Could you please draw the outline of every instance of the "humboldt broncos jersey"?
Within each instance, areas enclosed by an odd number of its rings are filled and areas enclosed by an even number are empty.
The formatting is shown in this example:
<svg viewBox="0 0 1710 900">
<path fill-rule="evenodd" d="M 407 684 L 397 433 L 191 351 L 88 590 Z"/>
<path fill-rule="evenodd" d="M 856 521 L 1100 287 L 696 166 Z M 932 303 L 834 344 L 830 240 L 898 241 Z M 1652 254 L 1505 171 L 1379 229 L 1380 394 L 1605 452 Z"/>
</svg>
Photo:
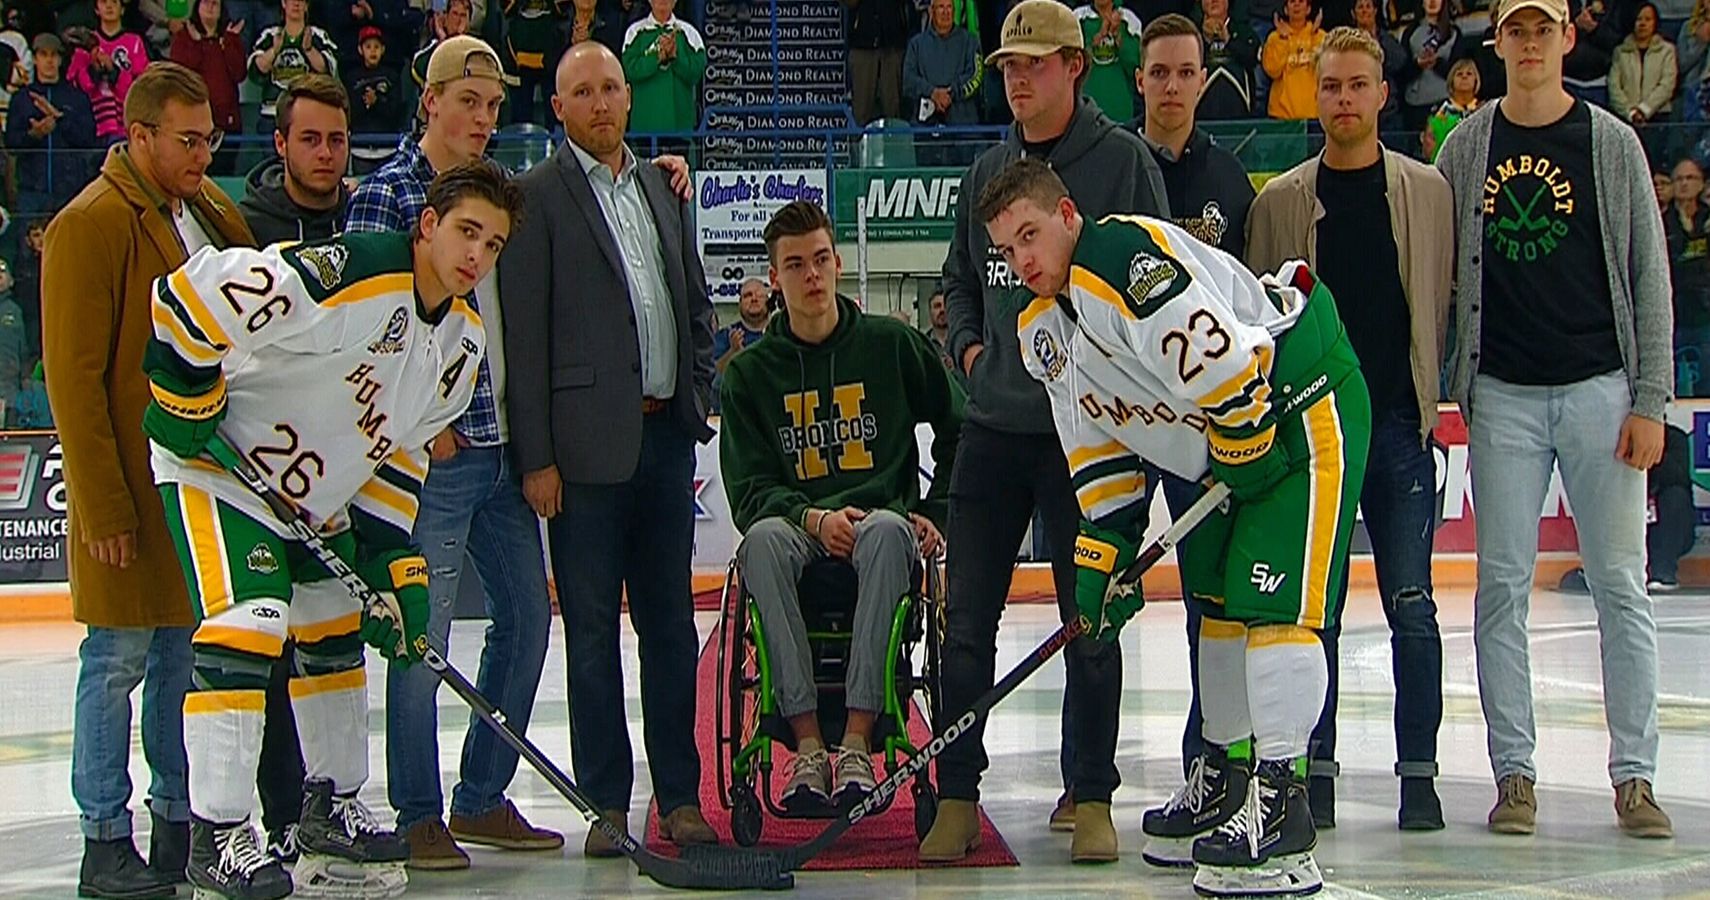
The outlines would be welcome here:
<svg viewBox="0 0 1710 900">
<path fill-rule="evenodd" d="M 152 313 L 155 333 L 145 361 L 157 403 L 209 409 L 224 395 L 227 409 L 220 431 L 278 492 L 289 498 L 323 531 L 343 528 L 347 512 L 366 540 L 404 547 L 413 526 L 428 460 L 425 447 L 469 404 L 485 340 L 481 320 L 465 299 L 453 297 L 430 321 L 415 298 L 411 236 L 400 233 L 347 234 L 312 243 L 198 251 L 182 268 L 155 281 Z M 155 444 L 151 458 L 157 483 L 179 482 L 204 488 L 288 536 L 286 529 L 217 468 L 203 460 L 184 460 Z M 194 396 L 177 396 L 166 384 L 192 385 Z"/>
<path fill-rule="evenodd" d="M 1268 451 L 1277 431 L 1271 384 L 1278 337 L 1292 327 L 1306 305 L 1306 295 L 1291 285 L 1296 262 L 1285 265 L 1282 278 L 1254 278 L 1238 261 L 1165 221 L 1137 216 L 1112 216 L 1085 222 L 1073 256 L 1068 286 L 1061 297 L 1036 299 L 1017 317 L 1021 351 L 1029 372 L 1046 387 L 1083 516 L 1100 524 L 1125 525 L 1144 515 L 1142 460 L 1191 481 L 1206 475 L 1212 456 L 1228 466 L 1252 461 Z"/>
</svg>

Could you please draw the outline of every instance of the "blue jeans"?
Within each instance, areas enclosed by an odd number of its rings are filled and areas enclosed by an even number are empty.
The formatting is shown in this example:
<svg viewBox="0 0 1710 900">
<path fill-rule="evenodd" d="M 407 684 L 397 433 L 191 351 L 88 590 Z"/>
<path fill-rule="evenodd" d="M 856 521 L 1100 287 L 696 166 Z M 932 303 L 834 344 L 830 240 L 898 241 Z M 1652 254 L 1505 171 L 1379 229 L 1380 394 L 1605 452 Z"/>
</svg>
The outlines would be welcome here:
<svg viewBox="0 0 1710 900">
<path fill-rule="evenodd" d="M 191 628 L 117 628 L 89 627 L 79 650 L 80 667 L 75 697 L 71 790 L 80 811 L 80 828 L 85 838 L 102 842 L 130 837 L 132 828 L 129 806 L 132 789 L 128 766 L 132 736 L 130 695 L 141 684 L 142 749 L 152 774 L 147 803 L 152 812 L 172 822 L 189 822 L 190 815 L 182 718 L 183 699 L 192 679 Z"/>
<path fill-rule="evenodd" d="M 1537 779 L 1533 756 L 1536 740 L 1526 616 L 1534 579 L 1540 519 L 1554 463 L 1559 466 L 1567 500 L 1574 511 L 1581 558 L 1598 620 L 1605 714 L 1612 741 L 1607 769 L 1615 785 L 1632 778 L 1653 779 L 1658 755 L 1658 657 L 1655 620 L 1645 585 L 1646 475 L 1615 458 L 1620 429 L 1631 408 L 1625 373 L 1617 371 L 1566 386 L 1515 386 L 1484 375 L 1475 377 L 1469 402 L 1469 457 L 1477 515 L 1478 586 L 1475 602 L 1474 636 L 1480 694 L 1493 773 L 1498 780 L 1516 773 Z"/>
<path fill-rule="evenodd" d="M 1393 718 L 1399 776 L 1434 777 L 1438 734 L 1442 715 L 1442 647 L 1432 586 L 1431 551 L 1436 519 L 1435 461 L 1430 447 L 1421 442 L 1418 412 L 1412 408 L 1374 413 L 1368 463 L 1360 503 L 1373 557 L 1382 608 L 1391 632 L 1392 674 L 1397 691 Z M 1330 679 L 1324 709 L 1313 735 L 1311 759 L 1332 761 L 1336 758 L 1340 620 L 1347 597 L 1347 574 L 1344 570 L 1334 619 L 1320 634 L 1326 653 Z"/>
<path fill-rule="evenodd" d="M 450 460 L 433 463 L 423 491 L 414 536 L 430 567 L 431 611 L 428 634 L 435 646 L 445 647 L 467 553 L 481 582 L 489 619 L 475 687 L 497 707 L 519 734 L 526 732 L 541 674 L 549 637 L 550 603 L 537 517 L 522 496 L 521 483 L 504 446 L 463 448 Z M 445 808 L 440 780 L 436 694 L 441 680 L 423 665 L 389 669 L 386 699 L 388 794 L 402 831 L 420 821 L 439 818 Z M 471 714 L 462 752 L 459 782 L 452 795 L 451 812 L 475 818 L 500 806 L 518 765 L 518 754 Z"/>
<path fill-rule="evenodd" d="M 683 806 L 699 806 L 700 762 L 694 739 L 698 639 L 694 622 L 690 573 L 694 520 L 693 508 L 694 440 L 665 414 L 646 416 L 639 460 L 631 479 L 617 484 L 564 484 L 562 512 L 547 524 L 567 643 L 571 741 L 575 779 L 601 810 L 628 810 L 633 783 L 633 756 L 629 736 L 619 638 L 621 608 L 627 590 L 629 615 L 638 639 L 644 739 L 656 801 L 663 816 Z"/>
</svg>

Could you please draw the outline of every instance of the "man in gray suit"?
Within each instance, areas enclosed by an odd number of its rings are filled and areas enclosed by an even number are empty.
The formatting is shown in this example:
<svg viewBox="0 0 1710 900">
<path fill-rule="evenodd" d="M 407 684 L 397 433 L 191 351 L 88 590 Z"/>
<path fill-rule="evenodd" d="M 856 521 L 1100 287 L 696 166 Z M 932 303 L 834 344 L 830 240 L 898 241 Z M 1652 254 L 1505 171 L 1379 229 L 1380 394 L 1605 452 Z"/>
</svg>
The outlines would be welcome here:
<svg viewBox="0 0 1710 900">
<path fill-rule="evenodd" d="M 631 618 L 640 642 L 645 744 L 664 837 L 680 844 L 716 841 L 698 809 L 699 760 L 693 737 L 697 648 L 690 581 L 695 443 L 712 437 L 706 419 L 713 376 L 711 306 L 685 211 L 655 166 L 639 164 L 623 142 L 631 95 L 618 59 L 596 41 L 573 46 L 559 63 L 552 105 L 569 138 L 550 161 L 521 176 L 528 214 L 500 262 L 507 299 L 505 336 L 513 446 L 529 503 L 545 519 L 567 639 L 572 748 L 576 779 L 611 820 L 626 825 L 634 770 L 626 722 L 619 644 L 620 606 L 626 587 Z M 583 850 L 588 856 L 617 856 L 615 847 L 591 829 Z"/>
</svg>

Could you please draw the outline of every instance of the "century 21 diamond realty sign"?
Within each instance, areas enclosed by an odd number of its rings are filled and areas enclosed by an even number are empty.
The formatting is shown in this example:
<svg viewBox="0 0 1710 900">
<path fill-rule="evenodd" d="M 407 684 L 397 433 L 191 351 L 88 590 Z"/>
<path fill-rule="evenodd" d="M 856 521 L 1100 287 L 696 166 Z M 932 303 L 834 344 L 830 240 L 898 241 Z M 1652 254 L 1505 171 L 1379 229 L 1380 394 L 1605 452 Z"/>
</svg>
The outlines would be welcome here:
<svg viewBox="0 0 1710 900">
<path fill-rule="evenodd" d="M 951 239 L 954 229 L 954 219 L 961 186 L 962 170 L 957 168 L 869 168 L 840 170 L 835 173 L 835 223 L 839 240 L 854 240 L 857 236 L 860 204 L 866 206 L 867 236 L 870 241 L 941 241 Z"/>
</svg>

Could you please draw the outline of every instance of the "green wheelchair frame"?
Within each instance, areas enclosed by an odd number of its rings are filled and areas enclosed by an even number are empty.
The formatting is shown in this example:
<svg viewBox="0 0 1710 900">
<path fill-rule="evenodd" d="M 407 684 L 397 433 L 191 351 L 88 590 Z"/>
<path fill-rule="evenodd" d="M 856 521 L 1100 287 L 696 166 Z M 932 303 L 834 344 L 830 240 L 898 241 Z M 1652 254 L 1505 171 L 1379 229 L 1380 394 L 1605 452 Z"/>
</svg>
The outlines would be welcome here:
<svg viewBox="0 0 1710 900">
<path fill-rule="evenodd" d="M 793 746 L 793 736 L 776 709 L 769 654 L 757 604 L 742 585 L 737 561 L 731 560 L 721 596 L 715 703 L 718 789 L 721 805 L 731 812 L 733 838 L 744 847 L 758 843 L 764 826 L 763 809 L 778 818 L 834 818 L 840 811 L 829 805 L 807 812 L 785 809 L 772 794 L 773 745 L 776 740 Z M 892 618 L 886 658 L 884 708 L 878 719 L 874 742 L 882 745 L 887 773 L 919 752 L 906 735 L 911 700 L 916 691 L 926 694 L 928 733 L 941 718 L 940 651 L 944 611 L 941 559 L 917 560 L 913 586 L 901 597 Z M 842 688 L 818 677 L 827 646 L 848 646 L 848 632 L 813 630 L 817 613 L 804 609 L 815 672 L 815 688 L 824 696 L 827 688 Z M 937 797 L 928 772 L 913 780 L 916 838 L 924 838 L 936 817 Z M 921 674 L 913 673 L 912 649 L 924 638 L 927 649 Z M 819 712 L 822 723 L 841 721 L 844 709 L 829 709 L 821 702 Z M 889 808 L 894 795 L 885 799 L 880 811 Z"/>
</svg>

